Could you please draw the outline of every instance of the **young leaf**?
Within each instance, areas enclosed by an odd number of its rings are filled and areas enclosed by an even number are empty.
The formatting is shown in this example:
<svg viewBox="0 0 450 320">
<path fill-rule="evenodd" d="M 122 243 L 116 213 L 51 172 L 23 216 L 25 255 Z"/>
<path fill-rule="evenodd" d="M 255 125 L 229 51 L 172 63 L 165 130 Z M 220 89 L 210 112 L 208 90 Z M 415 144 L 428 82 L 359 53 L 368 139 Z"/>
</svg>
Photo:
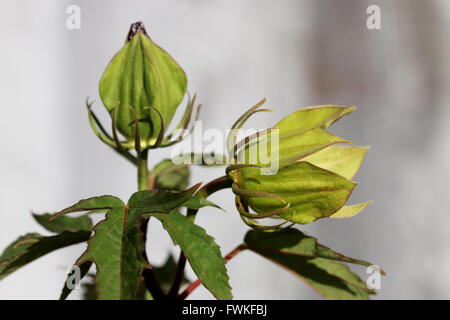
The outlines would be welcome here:
<svg viewBox="0 0 450 320">
<path fill-rule="evenodd" d="M 160 190 L 173 190 L 178 191 L 185 190 L 189 182 L 190 171 L 188 165 L 183 164 L 179 165 L 174 163 L 169 159 L 165 159 L 156 165 L 152 170 L 152 175 L 154 179 L 154 188 Z"/>
<path fill-rule="evenodd" d="M 208 206 L 217 208 L 224 211 L 221 207 L 203 197 L 196 195 L 192 197 L 182 205 L 190 209 L 195 209 L 197 210 L 204 207 Z"/>
<path fill-rule="evenodd" d="M 57 235 L 46 237 L 40 235 L 36 233 L 30 233 L 20 237 L 6 248 L 0 258 L 0 280 L 25 265 L 43 256 L 48 253 L 64 247 L 83 242 L 89 239 L 91 232 L 87 231 L 69 232 L 65 231 Z"/>
<path fill-rule="evenodd" d="M 42 215 L 33 214 L 34 219 L 42 226 L 46 229 L 51 232 L 57 233 L 61 233 L 65 231 L 73 232 L 82 231 L 91 231 L 93 226 L 92 224 L 92 220 L 86 215 L 78 217 L 72 217 L 62 216 L 52 220 L 49 219 L 53 216 L 47 213 Z"/>
<path fill-rule="evenodd" d="M 143 108 L 150 106 L 156 108 L 161 114 L 165 127 L 169 125 L 176 110 L 183 98 L 187 87 L 187 79 L 183 70 L 168 54 L 149 38 L 140 22 L 137 32 L 131 35 L 127 42 L 111 61 L 101 79 L 99 86 L 101 99 L 108 111 L 112 114 L 116 104 L 120 103 L 117 111 L 116 124 L 119 131 L 130 140 L 135 140 L 134 127 L 129 125 L 135 120 L 129 105 L 133 107 L 139 120 L 139 128 L 141 139 L 156 141 L 161 128 L 161 121 L 157 113 Z"/>
<path fill-rule="evenodd" d="M 172 210 L 182 205 L 192 197 L 192 196 L 202 183 L 198 183 L 192 187 L 182 192 L 177 192 L 154 190 L 150 190 L 140 191 L 133 194 L 130 198 L 128 202 L 128 208 L 135 210 L 141 215 L 143 214 L 156 212 L 159 213 L 168 213 Z"/>
<path fill-rule="evenodd" d="M 88 242 L 88 248 L 77 262 L 78 266 L 90 261 L 95 263 L 97 268 L 96 284 L 99 299 L 136 299 L 140 287 L 142 270 L 150 267 L 143 257 L 144 247 L 142 241 L 142 233 L 140 226 L 142 214 L 152 212 L 168 212 L 189 199 L 199 186 L 199 184 L 187 190 L 178 193 L 154 190 L 141 191 L 133 194 L 126 205 L 119 199 L 111 196 L 96 197 L 84 200 L 60 212 L 64 213 L 91 210 L 100 208 L 110 208 L 104 219 L 94 227 L 95 234 Z"/>
<path fill-rule="evenodd" d="M 175 244 L 179 245 L 200 281 L 217 299 L 224 300 L 232 299 L 231 288 L 228 282 L 229 279 L 225 267 L 225 262 L 218 246 L 212 237 L 207 234 L 204 229 L 196 225 L 185 216 L 174 210 L 167 214 L 150 214 L 160 220 L 164 228 L 169 234 Z"/>
<path fill-rule="evenodd" d="M 322 296 L 328 299 L 368 299 L 369 295 L 376 293 L 367 287 L 365 283 L 356 275 L 351 272 L 347 266 L 334 261 L 353 263 L 365 266 L 372 265 L 368 262 L 347 257 L 335 252 L 327 247 L 319 244 L 315 238 L 309 237 L 295 229 L 290 228 L 275 232 L 270 233 L 253 230 L 248 232 L 244 241 L 248 245 L 249 249 L 259 254 L 273 262 L 283 267 L 298 276 L 308 284 Z"/>
</svg>

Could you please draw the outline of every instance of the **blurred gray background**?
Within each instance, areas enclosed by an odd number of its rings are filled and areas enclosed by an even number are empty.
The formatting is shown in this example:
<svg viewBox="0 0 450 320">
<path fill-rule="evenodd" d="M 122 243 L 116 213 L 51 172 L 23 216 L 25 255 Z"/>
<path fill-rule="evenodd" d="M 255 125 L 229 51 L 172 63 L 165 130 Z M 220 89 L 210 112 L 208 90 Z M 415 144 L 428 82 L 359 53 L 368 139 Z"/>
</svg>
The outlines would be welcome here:
<svg viewBox="0 0 450 320">
<path fill-rule="evenodd" d="M 151 37 L 174 57 L 188 74 L 190 92 L 197 91 L 204 108 L 201 117 L 203 128 L 227 129 L 243 111 L 264 97 L 268 99 L 267 106 L 277 110 L 276 114 L 258 115 L 248 122 L 249 127 L 265 128 L 300 107 L 319 104 L 357 105 L 360 109 L 334 126 L 332 131 L 359 144 L 372 146 L 356 180 L 361 182 L 350 199 L 351 204 L 373 199 L 373 203 L 359 216 L 346 220 L 323 220 L 301 228 L 327 245 L 345 254 L 377 263 L 387 271 L 376 299 L 450 299 L 450 200 L 448 184 L 450 178 L 449 125 L 450 118 L 449 61 L 450 2 L 445 0 L 362 1 L 358 0 L 323 1 L 311 0 L 145 1 L 22 1 L 7 0 L 0 3 L 0 95 L 2 104 L 0 122 L 0 251 L 18 236 L 30 231 L 47 233 L 33 221 L 30 212 L 56 211 L 82 198 L 95 195 L 114 194 L 126 200 L 136 189 L 135 169 L 96 139 L 89 127 L 84 102 L 86 95 L 98 100 L 98 82 L 109 60 L 122 46 L 130 24 L 141 19 Z M 234 297 L 240 299 L 294 299 L 317 298 L 313 291 L 293 276 L 260 257 L 247 252 L 228 263 Z M 84 250 L 84 244 L 51 253 L 0 281 L 0 298 L 57 299 L 64 281 L 66 269 Z M 211 198 L 227 210 L 206 209 L 200 212 L 198 220 L 218 242 L 225 254 L 239 243 L 247 229 L 234 208 L 231 192 L 222 190 Z M 158 223 L 151 223 L 149 254 L 154 265 L 162 263 L 169 252 L 178 253 Z M 368 30 L 366 8 L 372 4 L 380 5 L 382 30 Z M 81 7 L 81 30 L 68 30 L 66 9 L 71 3 Z M 223 169 L 194 168 L 191 182 L 208 181 L 223 174 Z M 213 298 L 205 289 L 199 288 L 190 298 Z M 163 152 L 151 152 L 152 165 L 163 158 Z M 105 120 L 109 118 L 98 101 L 95 107 Z M 356 267 L 362 278 L 366 279 L 365 269 Z M 82 293 L 78 289 L 70 298 L 79 298 Z"/>
</svg>

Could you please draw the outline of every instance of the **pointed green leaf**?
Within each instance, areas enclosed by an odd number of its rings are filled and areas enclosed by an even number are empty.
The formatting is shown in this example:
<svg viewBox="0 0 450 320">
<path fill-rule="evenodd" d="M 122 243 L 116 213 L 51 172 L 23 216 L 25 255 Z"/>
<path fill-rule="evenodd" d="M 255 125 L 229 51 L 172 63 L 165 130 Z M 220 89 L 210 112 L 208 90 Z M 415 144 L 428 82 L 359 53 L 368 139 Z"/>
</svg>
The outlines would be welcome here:
<svg viewBox="0 0 450 320">
<path fill-rule="evenodd" d="M 57 233 L 61 233 L 65 231 L 73 232 L 82 231 L 91 231 L 93 226 L 92 221 L 88 216 L 84 215 L 85 216 L 75 217 L 61 216 L 55 219 L 51 220 L 52 215 L 47 213 L 48 214 L 33 214 L 34 219 L 42 226 L 46 229 L 51 232 Z"/>
<path fill-rule="evenodd" d="M 302 159 L 324 169 L 334 172 L 343 176 L 348 179 L 352 179 L 358 171 L 369 147 L 349 146 L 333 145 L 310 155 Z"/>
<path fill-rule="evenodd" d="M 123 202 L 118 198 L 113 196 L 107 195 L 102 196 L 93 197 L 81 200 L 75 204 L 53 215 L 49 220 L 53 220 L 62 215 L 75 212 L 79 212 L 97 210 L 106 209 L 110 209 L 114 207 L 123 207 Z"/>
<path fill-rule="evenodd" d="M 174 210 L 167 214 L 151 214 L 161 222 L 164 228 L 169 234 L 175 244 L 179 245 L 200 281 L 217 299 L 224 300 L 232 299 L 231 288 L 228 282 L 229 279 L 225 267 L 225 262 L 218 246 L 212 237 L 207 234 L 204 229 L 196 225 L 185 216 Z"/>
<path fill-rule="evenodd" d="M 161 114 L 166 128 L 170 123 L 178 105 L 182 102 L 187 86 L 187 79 L 183 70 L 168 54 L 149 38 L 142 29 L 133 36 L 113 58 L 100 81 L 99 87 L 102 100 L 108 111 L 112 113 L 116 105 L 120 102 L 117 112 L 116 124 L 119 131 L 130 140 L 134 140 L 134 126 L 129 125 L 135 121 L 129 106 L 133 107 L 136 112 L 139 123 L 140 136 L 145 140 L 155 141 L 160 131 L 161 125 L 159 117 L 156 112 L 143 109 L 147 106 L 154 106 Z"/>
<path fill-rule="evenodd" d="M 360 213 L 365 207 L 369 205 L 373 201 L 369 201 L 367 202 L 355 205 L 345 206 L 343 207 L 335 213 L 330 216 L 330 218 L 349 218 L 354 216 Z"/>
<path fill-rule="evenodd" d="M 284 254 L 298 255 L 311 258 L 316 257 L 320 257 L 343 262 L 347 262 L 367 266 L 373 265 L 370 263 L 362 260 L 350 258 L 336 252 L 323 245 L 319 244 L 316 238 L 308 236 L 296 229 L 292 228 L 288 228 L 273 232 L 265 232 L 257 230 L 250 230 L 246 235 L 244 240 L 252 249 L 259 250 L 274 250 Z"/>
<path fill-rule="evenodd" d="M 91 233 L 90 231 L 68 232 L 66 231 L 54 236 L 45 237 L 35 233 L 30 233 L 20 237 L 6 248 L 0 258 L 0 280 L 25 265 L 51 252 L 61 248 L 79 243 L 88 240 Z"/>
<path fill-rule="evenodd" d="M 154 188 L 160 190 L 171 190 L 180 191 L 185 189 L 188 185 L 189 181 L 190 171 L 188 165 L 184 164 L 179 165 L 174 163 L 169 159 L 165 159 L 156 165 L 152 170 L 152 174 L 154 178 Z"/>
<path fill-rule="evenodd" d="M 253 209 L 259 213 L 273 212 L 282 208 L 289 202 L 291 207 L 281 213 L 280 217 L 302 224 L 306 224 L 321 218 L 330 216 L 341 208 L 345 203 L 356 185 L 356 183 L 327 170 L 322 169 L 304 161 L 299 161 L 287 167 L 281 168 L 276 175 L 260 175 L 260 168 L 246 168 L 241 171 L 242 176 L 238 178 L 238 183 L 241 189 L 252 191 L 265 192 L 272 193 L 284 199 L 286 203 L 272 197 L 262 197 L 242 196 Z"/>
<path fill-rule="evenodd" d="M 192 197 L 182 205 L 190 209 L 195 209 L 197 210 L 204 207 L 208 206 L 217 208 L 223 211 L 224 211 L 221 207 L 203 197 L 196 195 Z"/>
<path fill-rule="evenodd" d="M 351 272 L 347 266 L 333 261 L 338 261 L 354 263 L 366 266 L 372 265 L 365 261 L 350 258 L 335 252 L 328 248 L 317 243 L 316 239 L 307 236 L 295 229 L 288 228 L 277 232 L 270 233 L 253 230 L 248 232 L 245 238 L 245 242 L 249 247 L 249 249 L 259 254 L 273 262 L 285 268 L 299 277 L 325 298 L 330 299 L 368 299 L 369 295 L 375 293 L 356 275 Z"/>
</svg>

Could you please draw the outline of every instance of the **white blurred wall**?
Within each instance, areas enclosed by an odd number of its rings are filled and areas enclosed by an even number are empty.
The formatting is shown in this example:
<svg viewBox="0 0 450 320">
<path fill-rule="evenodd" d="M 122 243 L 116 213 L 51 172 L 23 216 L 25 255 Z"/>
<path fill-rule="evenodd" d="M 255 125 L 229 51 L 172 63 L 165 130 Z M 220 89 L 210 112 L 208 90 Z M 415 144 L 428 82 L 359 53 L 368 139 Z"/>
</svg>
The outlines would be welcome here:
<svg viewBox="0 0 450 320">
<path fill-rule="evenodd" d="M 302 228 L 336 250 L 378 263 L 389 273 L 382 281 L 378 298 L 450 298 L 450 249 L 448 181 L 450 177 L 449 150 L 450 97 L 447 89 L 450 73 L 448 35 L 450 24 L 449 3 L 444 0 L 426 1 L 377 1 L 382 11 L 382 30 L 368 31 L 365 24 L 367 6 L 373 1 L 271 1 L 265 0 L 225 1 L 9 1 L 0 3 L 0 91 L 3 103 L 0 129 L 0 250 L 18 236 L 30 231 L 46 232 L 34 222 L 29 213 L 58 210 L 84 197 L 112 193 L 126 199 L 136 188 L 134 168 L 96 139 L 88 125 L 84 101 L 86 95 L 98 100 L 98 81 L 112 56 L 122 45 L 130 24 L 141 19 L 152 38 L 172 55 L 187 72 L 190 92 L 197 91 L 204 108 L 201 116 L 204 128 L 226 129 L 247 108 L 265 96 L 268 100 L 267 106 L 277 109 L 277 115 L 258 115 L 247 124 L 263 128 L 302 106 L 328 103 L 360 106 L 357 112 L 337 125 L 335 131 L 359 144 L 373 146 L 357 178 L 360 184 L 352 197 L 351 202 L 372 199 L 376 201 L 362 215 L 346 221 L 321 221 Z M 234 298 L 293 299 L 316 298 L 313 292 L 294 277 L 252 253 L 244 253 L 228 264 Z M 0 298 L 57 299 L 65 277 L 65 270 L 85 249 L 81 245 L 49 254 L 0 281 Z M 214 209 L 201 211 L 197 220 L 219 242 L 224 254 L 238 244 L 247 230 L 238 217 L 230 192 L 222 191 L 211 198 L 228 211 L 224 213 Z M 152 223 L 149 236 L 151 261 L 156 264 L 163 261 L 168 250 L 178 252 L 157 223 Z M 67 30 L 65 10 L 70 3 L 81 7 L 81 30 Z M 206 182 L 223 173 L 223 169 L 195 168 L 192 182 Z M 202 287 L 191 298 L 212 298 Z M 151 152 L 151 162 L 156 163 L 164 156 L 164 152 Z M 95 109 L 107 119 L 100 102 Z"/>
</svg>

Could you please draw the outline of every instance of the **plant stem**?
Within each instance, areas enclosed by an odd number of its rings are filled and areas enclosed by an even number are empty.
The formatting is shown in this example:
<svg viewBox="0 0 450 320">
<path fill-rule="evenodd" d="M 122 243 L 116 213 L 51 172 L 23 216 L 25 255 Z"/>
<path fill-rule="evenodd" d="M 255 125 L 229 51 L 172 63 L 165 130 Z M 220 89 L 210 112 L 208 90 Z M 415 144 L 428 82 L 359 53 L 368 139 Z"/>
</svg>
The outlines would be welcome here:
<svg viewBox="0 0 450 320">
<path fill-rule="evenodd" d="M 144 279 L 144 283 L 147 288 L 150 292 L 152 296 L 153 299 L 157 300 L 161 300 L 166 298 L 166 296 L 162 290 L 152 270 L 153 269 L 143 269 L 145 270 L 141 273 Z"/>
<path fill-rule="evenodd" d="M 186 258 L 184 255 L 183 251 L 181 251 L 180 254 L 174 278 L 172 282 L 171 287 L 168 293 L 168 296 L 175 299 L 177 298 L 178 294 L 184 274 L 184 270 L 186 262 Z"/>
<path fill-rule="evenodd" d="M 138 170 L 138 190 L 140 191 L 147 190 L 148 186 L 148 178 L 149 174 L 148 165 L 148 151 L 146 150 L 141 152 L 138 156 L 137 162 Z"/>
<path fill-rule="evenodd" d="M 230 188 L 233 182 L 231 178 L 227 176 L 222 176 L 210 182 L 197 191 L 196 195 L 206 198 L 210 195 L 218 191 L 223 189 Z M 168 295 L 173 298 L 177 298 L 183 277 L 186 263 L 186 258 L 183 252 L 181 250 L 180 254 L 175 275 Z M 198 209 L 188 209 L 187 213 L 187 217 L 193 222 L 198 211 Z"/>
<path fill-rule="evenodd" d="M 197 279 L 197 280 L 191 283 L 178 297 L 178 299 L 183 300 L 187 298 L 201 283 L 199 279 Z M 248 248 L 246 244 L 241 244 L 234 249 L 228 254 L 224 257 L 225 261 L 227 262 L 237 255 L 239 253 Z"/>
<path fill-rule="evenodd" d="M 138 176 L 138 190 L 140 191 L 149 190 L 149 185 L 148 154 L 148 149 L 139 153 L 137 158 Z M 143 270 L 142 275 L 144 279 L 144 283 L 154 299 L 164 299 L 165 295 L 160 286 L 154 274 L 152 268 Z M 145 247 L 146 247 L 147 232 L 148 222 L 148 218 L 142 220 L 140 228 L 143 235 L 142 240 L 144 249 L 143 253 L 143 257 L 151 267 L 150 263 L 147 256 Z"/>
</svg>

